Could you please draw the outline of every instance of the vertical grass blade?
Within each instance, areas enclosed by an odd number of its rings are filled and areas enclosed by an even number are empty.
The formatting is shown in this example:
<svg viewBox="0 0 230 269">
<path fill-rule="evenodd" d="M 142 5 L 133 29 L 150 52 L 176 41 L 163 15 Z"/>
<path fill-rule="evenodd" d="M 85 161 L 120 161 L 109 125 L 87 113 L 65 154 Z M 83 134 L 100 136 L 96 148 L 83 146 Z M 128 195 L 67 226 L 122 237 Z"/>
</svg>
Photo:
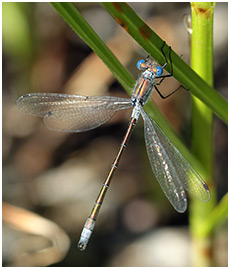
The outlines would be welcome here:
<svg viewBox="0 0 230 269">
<path fill-rule="evenodd" d="M 216 195 L 213 180 L 213 136 L 212 132 L 213 126 L 213 112 L 203 102 L 194 96 L 192 98 L 192 146 L 195 155 L 200 161 L 206 169 L 206 176 L 204 179 L 210 188 L 211 194 L 211 199 L 207 204 L 202 204 L 192 199 L 190 210 L 190 227 L 193 238 L 193 266 L 212 266 L 212 262 L 211 255 L 205 255 L 211 252 L 212 243 L 211 234 L 209 236 L 202 234 L 205 229 L 204 225 L 210 225 L 205 220 L 207 219 L 216 204 Z M 191 51 L 191 67 L 211 86 L 213 86 L 213 16 L 215 3 L 207 2 L 191 2 L 192 20 Z"/>
</svg>

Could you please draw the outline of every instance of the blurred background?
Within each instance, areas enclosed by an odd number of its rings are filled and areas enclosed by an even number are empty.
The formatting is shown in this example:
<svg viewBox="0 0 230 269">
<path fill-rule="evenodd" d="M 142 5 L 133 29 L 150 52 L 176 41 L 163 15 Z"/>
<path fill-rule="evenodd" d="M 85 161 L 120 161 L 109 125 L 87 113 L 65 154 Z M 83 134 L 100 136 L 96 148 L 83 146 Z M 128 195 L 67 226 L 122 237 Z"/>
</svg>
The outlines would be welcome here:
<svg viewBox="0 0 230 269">
<path fill-rule="evenodd" d="M 3 232 L 2 252 L 3 266 L 187 266 L 191 266 L 190 254 L 191 250 L 187 213 L 179 214 L 170 205 L 153 176 L 144 145 L 143 126 L 142 120 L 138 123 L 120 163 L 100 213 L 94 233 L 85 252 L 80 252 L 77 247 L 81 231 L 127 128 L 131 110 L 118 112 L 109 122 L 98 128 L 85 133 L 73 134 L 53 132 L 46 129 L 41 119 L 22 114 L 15 106 L 15 101 L 20 95 L 31 92 L 54 92 L 73 93 L 85 95 L 107 95 L 123 97 L 127 95 L 108 69 L 92 51 L 71 29 L 48 3 L 11 3 L 2 3 L 3 19 L 3 40 L 2 137 L 3 171 L 2 175 L 3 219 Z M 190 37 L 183 19 L 184 14 L 190 14 L 190 3 L 130 3 L 129 4 L 153 29 L 168 44 L 189 63 Z M 73 3 L 84 17 L 133 75 L 137 77 L 139 72 L 136 68 L 136 62 L 147 55 L 109 15 L 98 3 Z M 214 87 L 227 99 L 228 42 L 228 10 L 227 3 L 216 3 L 214 20 Z M 152 98 L 185 142 L 189 145 L 189 93 L 184 90 L 180 90 L 167 100 L 161 100 L 158 95 L 153 94 Z M 219 200 L 227 191 L 227 126 L 215 117 L 214 130 L 215 156 L 215 180 Z M 215 266 L 227 266 L 227 223 L 223 223 L 214 236 L 213 254 Z M 179 86 L 174 80 L 169 79 L 162 86 L 161 91 L 170 91 Z"/>
</svg>

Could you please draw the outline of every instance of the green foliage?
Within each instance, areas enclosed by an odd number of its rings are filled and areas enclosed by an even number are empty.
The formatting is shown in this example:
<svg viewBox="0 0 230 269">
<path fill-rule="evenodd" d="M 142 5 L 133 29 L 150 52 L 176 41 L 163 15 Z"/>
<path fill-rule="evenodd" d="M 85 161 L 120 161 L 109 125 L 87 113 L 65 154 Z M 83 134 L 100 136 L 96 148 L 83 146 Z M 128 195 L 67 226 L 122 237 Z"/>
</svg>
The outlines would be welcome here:
<svg viewBox="0 0 230 269">
<path fill-rule="evenodd" d="M 120 64 L 111 52 L 103 42 L 75 8 L 72 4 L 63 2 L 64 3 L 53 2 L 52 5 L 64 19 L 72 28 L 97 54 L 101 58 L 121 84 L 129 93 L 134 84 L 130 75 L 125 68 L 122 68 Z M 143 22 L 131 8 L 125 3 L 112 3 L 108 2 L 102 4 L 115 19 L 116 21 L 120 23 L 139 44 L 142 47 L 157 61 L 161 64 L 163 63 L 164 59 L 160 50 L 162 46 L 163 42 L 157 34 Z M 200 99 L 216 113 L 223 121 L 227 122 L 227 101 L 201 78 L 172 50 L 172 57 L 174 73 L 174 77 L 184 86 Z M 167 50 L 167 45 L 165 49 Z"/>
</svg>

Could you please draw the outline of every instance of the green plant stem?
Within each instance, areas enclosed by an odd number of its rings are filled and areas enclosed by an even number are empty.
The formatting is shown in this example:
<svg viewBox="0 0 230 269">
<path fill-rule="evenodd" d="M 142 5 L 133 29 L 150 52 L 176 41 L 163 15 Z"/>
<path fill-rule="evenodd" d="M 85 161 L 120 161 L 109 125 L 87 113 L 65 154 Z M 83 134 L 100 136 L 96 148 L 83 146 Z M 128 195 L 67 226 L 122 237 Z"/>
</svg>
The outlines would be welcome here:
<svg viewBox="0 0 230 269">
<path fill-rule="evenodd" d="M 130 92 L 133 87 L 132 76 L 124 67 L 122 72 L 121 64 L 117 60 L 109 51 L 107 47 L 104 43 L 96 34 L 72 4 L 64 2 L 52 2 L 51 4 L 56 10 L 80 37 L 91 47 L 110 69 L 121 84 L 126 89 Z M 131 29 L 129 33 L 133 36 L 136 41 L 156 60 L 163 65 L 164 59 L 160 50 L 164 41 L 146 25 L 126 3 L 103 3 L 103 5 L 118 22 L 120 22 L 124 27 L 127 23 L 127 29 Z M 173 50 L 172 52 L 172 57 L 174 69 L 174 76 L 187 88 L 195 95 L 209 106 L 223 121 L 227 122 L 227 101 L 195 73 Z M 167 52 L 168 47 L 166 44 L 165 48 Z M 115 17 L 118 16 L 120 20 Z"/>
<path fill-rule="evenodd" d="M 207 177 L 204 178 L 210 189 L 212 197 L 210 201 L 204 205 L 202 205 L 194 199 L 192 199 L 190 210 L 190 227 L 193 238 L 194 248 L 193 246 L 194 254 L 194 266 L 211 266 L 212 264 L 211 255 L 204 255 L 207 253 L 211 253 L 212 239 L 210 233 L 208 237 L 203 232 L 209 224 L 205 221 L 216 204 L 216 195 L 213 180 L 213 137 L 212 133 L 213 123 L 213 114 L 210 108 L 208 107 L 200 100 L 194 96 L 192 98 L 192 146 L 195 156 L 198 158 L 205 168 L 207 172 Z M 215 3 L 205 2 L 191 2 L 192 16 L 192 25 L 191 48 L 191 66 L 211 87 L 213 84 L 213 16 Z"/>
<path fill-rule="evenodd" d="M 164 61 L 164 58 L 160 50 L 164 41 L 129 7 L 126 3 L 119 2 L 113 3 L 111 2 L 101 3 L 113 17 L 138 43 L 141 46 L 158 62 L 163 65 Z M 213 112 L 225 122 L 227 123 L 227 116 L 228 112 L 226 99 L 219 95 L 217 91 L 207 83 L 190 68 L 188 64 L 184 62 L 182 58 L 179 56 L 172 50 L 171 57 L 172 55 L 173 69 L 173 76 L 184 86 L 207 105 Z M 166 44 L 165 51 L 167 51 L 168 47 Z M 170 72 L 169 67 L 165 68 Z"/>
</svg>

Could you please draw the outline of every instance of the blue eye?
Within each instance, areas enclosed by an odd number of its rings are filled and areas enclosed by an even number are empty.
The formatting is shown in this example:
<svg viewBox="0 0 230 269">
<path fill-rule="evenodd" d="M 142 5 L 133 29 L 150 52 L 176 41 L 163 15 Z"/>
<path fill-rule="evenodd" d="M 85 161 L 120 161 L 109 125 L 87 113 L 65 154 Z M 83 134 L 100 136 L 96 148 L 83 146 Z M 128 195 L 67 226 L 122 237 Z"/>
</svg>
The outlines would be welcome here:
<svg viewBox="0 0 230 269">
<path fill-rule="evenodd" d="M 139 60 L 137 63 L 137 67 L 140 71 L 141 69 L 141 65 L 146 61 L 144 60 Z"/>
<path fill-rule="evenodd" d="M 163 71 L 162 67 L 158 66 L 157 65 L 157 70 L 156 75 L 158 76 L 162 75 Z"/>
</svg>

